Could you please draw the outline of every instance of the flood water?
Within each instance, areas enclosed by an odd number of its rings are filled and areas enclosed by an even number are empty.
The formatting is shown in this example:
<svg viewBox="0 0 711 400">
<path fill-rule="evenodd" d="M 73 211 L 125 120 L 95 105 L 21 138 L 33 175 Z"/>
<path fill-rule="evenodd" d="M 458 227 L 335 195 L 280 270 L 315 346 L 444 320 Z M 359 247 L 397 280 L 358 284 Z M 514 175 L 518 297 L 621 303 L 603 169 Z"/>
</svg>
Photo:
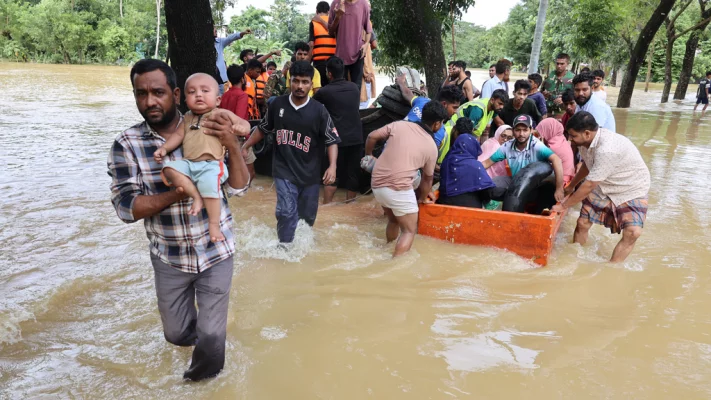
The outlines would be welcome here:
<svg viewBox="0 0 711 400">
<path fill-rule="evenodd" d="M 118 220 L 110 203 L 106 158 L 115 135 L 141 120 L 132 97 L 127 68 L 0 64 L 1 105 L 0 124 L 0 353 L 0 399 L 52 398 L 331 399 L 579 399 L 592 398 L 697 399 L 711 397 L 710 231 L 708 154 L 711 150 L 711 115 L 692 114 L 692 92 L 683 104 L 658 105 L 659 92 L 636 92 L 631 110 L 614 110 L 619 131 L 632 138 L 651 170 L 650 208 L 645 231 L 625 265 L 606 264 L 619 237 L 596 225 L 585 248 L 571 243 L 577 211 L 573 210 L 564 221 L 548 266 L 542 269 L 514 255 L 494 249 L 455 245 L 418 235 L 411 253 L 392 261 L 392 245 L 385 245 L 383 215 L 372 196 L 360 197 L 355 204 L 321 207 L 314 230 L 299 227 L 297 247 L 289 254 L 276 252 L 275 193 L 269 180 L 261 177 L 246 197 L 229 200 L 236 222 L 237 248 L 229 314 L 225 371 L 215 379 L 190 385 L 181 381 L 192 350 L 169 345 L 163 338 L 153 284 L 153 274 L 142 223 L 126 225 Z M 524 231 L 510 240 L 527 240 Z M 617 100 L 612 87 L 608 102 Z"/>
</svg>

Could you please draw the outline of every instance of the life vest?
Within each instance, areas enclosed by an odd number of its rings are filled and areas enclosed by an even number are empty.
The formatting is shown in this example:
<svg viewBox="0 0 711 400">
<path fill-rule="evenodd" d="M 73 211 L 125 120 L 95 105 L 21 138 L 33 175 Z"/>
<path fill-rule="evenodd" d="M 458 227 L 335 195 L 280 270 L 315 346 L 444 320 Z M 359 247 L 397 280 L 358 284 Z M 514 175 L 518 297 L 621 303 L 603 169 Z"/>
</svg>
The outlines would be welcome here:
<svg viewBox="0 0 711 400">
<path fill-rule="evenodd" d="M 247 75 L 245 75 L 245 87 L 244 91 L 248 96 L 248 111 L 249 119 L 259 119 L 260 117 L 258 108 L 256 102 L 256 85 L 254 81 Z"/>
<path fill-rule="evenodd" d="M 327 29 L 321 24 L 317 22 L 313 22 L 314 32 L 314 46 L 312 56 L 312 61 L 321 61 L 328 60 L 330 57 L 335 55 L 336 49 L 336 38 L 330 36 Z M 328 16 L 322 17 L 321 18 L 328 22 Z"/>
<path fill-rule="evenodd" d="M 487 126 L 493 119 L 494 111 L 487 112 L 489 98 L 478 99 L 462 104 L 454 115 L 445 124 L 445 135 L 439 149 L 439 155 L 437 163 L 441 164 L 449 150 L 451 143 L 450 144 L 451 131 L 458 119 L 467 116 L 471 107 L 476 107 L 482 110 L 483 115 L 477 126 L 474 127 L 473 135 L 480 137 Z"/>
<path fill-rule="evenodd" d="M 256 99 L 259 100 L 263 100 L 264 98 L 264 94 L 263 96 L 265 86 L 269 76 L 266 72 L 263 72 L 256 80 Z"/>
</svg>

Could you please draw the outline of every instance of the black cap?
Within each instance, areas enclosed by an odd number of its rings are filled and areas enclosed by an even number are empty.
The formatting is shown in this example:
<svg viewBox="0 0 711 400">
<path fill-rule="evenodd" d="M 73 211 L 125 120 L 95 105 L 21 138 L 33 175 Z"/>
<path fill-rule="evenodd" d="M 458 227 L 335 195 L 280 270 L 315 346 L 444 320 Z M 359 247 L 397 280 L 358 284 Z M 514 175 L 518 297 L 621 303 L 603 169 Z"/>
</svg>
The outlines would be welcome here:
<svg viewBox="0 0 711 400">
<path fill-rule="evenodd" d="M 515 127 L 520 124 L 525 124 L 527 127 L 532 128 L 533 126 L 533 122 L 531 117 L 527 115 L 523 114 L 518 116 L 514 119 L 512 126 Z"/>
</svg>

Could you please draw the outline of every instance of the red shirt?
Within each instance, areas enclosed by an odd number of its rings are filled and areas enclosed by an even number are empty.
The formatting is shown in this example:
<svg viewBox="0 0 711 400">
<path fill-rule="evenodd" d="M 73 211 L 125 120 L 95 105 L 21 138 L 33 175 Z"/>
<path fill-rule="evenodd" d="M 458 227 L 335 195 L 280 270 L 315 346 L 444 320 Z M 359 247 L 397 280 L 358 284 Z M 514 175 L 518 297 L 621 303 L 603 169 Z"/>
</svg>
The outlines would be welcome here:
<svg viewBox="0 0 711 400">
<path fill-rule="evenodd" d="M 240 87 L 232 86 L 228 91 L 223 94 L 220 105 L 220 108 L 228 110 L 232 112 L 239 117 L 245 120 L 249 120 L 248 113 L 248 96 Z"/>
</svg>

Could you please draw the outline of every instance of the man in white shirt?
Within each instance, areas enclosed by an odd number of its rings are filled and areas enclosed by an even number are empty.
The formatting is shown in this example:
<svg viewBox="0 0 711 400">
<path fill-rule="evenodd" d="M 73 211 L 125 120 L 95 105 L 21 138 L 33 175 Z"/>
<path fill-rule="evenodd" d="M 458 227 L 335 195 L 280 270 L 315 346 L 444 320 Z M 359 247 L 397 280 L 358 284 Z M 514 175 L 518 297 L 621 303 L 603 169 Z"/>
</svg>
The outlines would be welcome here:
<svg viewBox="0 0 711 400">
<path fill-rule="evenodd" d="M 565 190 L 565 194 L 570 196 L 559 204 L 553 207 L 553 211 L 560 212 L 582 201 L 582 206 L 574 235 L 574 243 L 586 244 L 588 233 L 593 224 L 600 224 L 610 229 L 612 233 L 622 233 L 622 238 L 613 251 L 610 262 L 623 262 L 632 251 L 637 240 L 641 236 L 648 208 L 648 195 L 650 184 L 650 173 L 641 155 L 635 145 L 626 137 L 599 126 L 591 113 L 582 111 L 571 117 L 566 126 L 571 142 L 578 146 L 584 164 Z M 575 188 L 582 180 L 586 179 L 576 191 Z"/>
<path fill-rule="evenodd" d="M 490 98 L 494 91 L 500 89 L 505 90 L 507 94 L 509 93 L 508 88 L 508 83 L 510 75 L 511 62 L 505 59 L 497 61 L 496 68 L 496 75 L 484 83 L 481 92 L 480 99 L 486 99 Z"/>
</svg>

